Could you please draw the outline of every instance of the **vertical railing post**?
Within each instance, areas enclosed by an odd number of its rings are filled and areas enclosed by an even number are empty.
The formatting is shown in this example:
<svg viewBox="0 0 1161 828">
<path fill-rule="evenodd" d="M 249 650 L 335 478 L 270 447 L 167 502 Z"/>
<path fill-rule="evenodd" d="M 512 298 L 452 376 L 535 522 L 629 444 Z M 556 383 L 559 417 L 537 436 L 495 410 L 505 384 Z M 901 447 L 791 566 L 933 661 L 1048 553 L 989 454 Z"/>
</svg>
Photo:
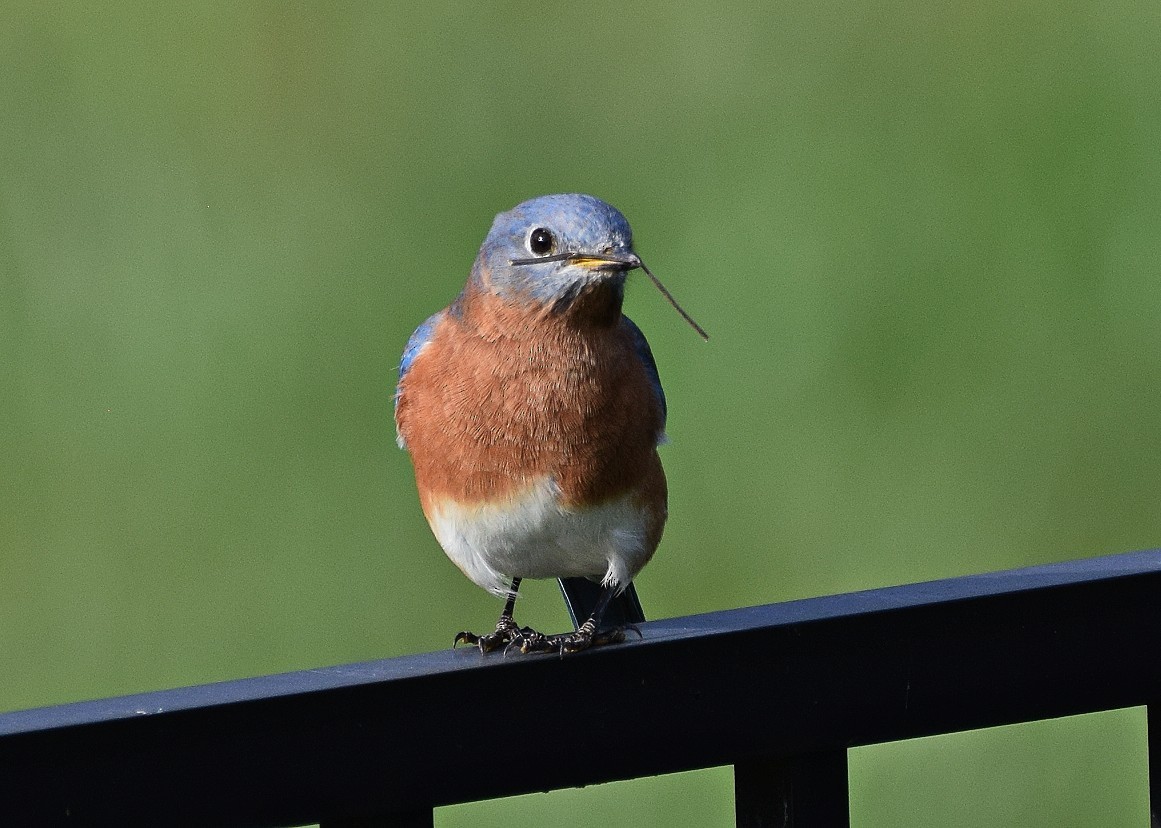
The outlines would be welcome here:
<svg viewBox="0 0 1161 828">
<path fill-rule="evenodd" d="M 424 809 L 419 810 L 404 812 L 381 816 L 351 819 L 327 820 L 321 822 L 319 828 L 433 828 L 433 809 Z"/>
<path fill-rule="evenodd" d="M 849 805 L 846 749 L 841 749 L 774 760 L 751 760 L 735 764 L 735 814 L 737 828 L 842 828 L 849 825 Z"/>
</svg>

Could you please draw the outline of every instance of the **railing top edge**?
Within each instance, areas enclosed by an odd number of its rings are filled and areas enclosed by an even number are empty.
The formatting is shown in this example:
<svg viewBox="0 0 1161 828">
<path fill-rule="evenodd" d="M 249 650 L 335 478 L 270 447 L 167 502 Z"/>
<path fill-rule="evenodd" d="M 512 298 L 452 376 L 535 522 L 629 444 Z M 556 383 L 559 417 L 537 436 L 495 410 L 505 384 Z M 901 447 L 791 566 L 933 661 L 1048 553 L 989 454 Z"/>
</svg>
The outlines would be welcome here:
<svg viewBox="0 0 1161 828">
<path fill-rule="evenodd" d="M 652 646 L 684 639 L 723 635 L 738 631 L 793 625 L 945 603 L 1152 574 L 1161 573 L 1161 549 L 1128 553 L 846 593 L 654 621 L 641 625 L 642 639 L 633 638 L 615 649 Z M 497 655 L 483 657 L 472 649 L 447 650 L 150 692 L 5 713 L 0 713 L 0 737 L 11 735 L 274 698 L 465 671 L 508 668 L 534 661 L 549 663 L 552 658 L 537 656 L 506 659 Z M 568 657 L 572 658 L 601 658 L 600 650 Z"/>
</svg>

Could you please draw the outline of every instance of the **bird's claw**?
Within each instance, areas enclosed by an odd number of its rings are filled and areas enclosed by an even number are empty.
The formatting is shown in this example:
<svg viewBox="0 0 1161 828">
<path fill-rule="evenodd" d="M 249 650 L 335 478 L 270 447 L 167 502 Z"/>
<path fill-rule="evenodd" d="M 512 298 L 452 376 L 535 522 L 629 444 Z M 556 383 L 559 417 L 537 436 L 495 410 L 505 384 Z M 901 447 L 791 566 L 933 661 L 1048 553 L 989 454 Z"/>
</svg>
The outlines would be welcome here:
<svg viewBox="0 0 1161 828">
<path fill-rule="evenodd" d="M 485 654 L 504 648 L 506 652 L 513 643 L 527 636 L 544 636 L 528 627 L 520 628 L 510 616 L 502 616 L 498 622 L 495 631 L 484 635 L 480 635 L 467 631 L 458 632 L 453 641 L 453 648 L 462 643 L 476 646 Z"/>
<path fill-rule="evenodd" d="M 617 628 L 595 632 L 585 624 L 574 632 L 546 635 L 534 631 L 522 632 L 509 643 L 505 649 L 505 653 L 515 650 L 523 654 L 534 653 L 547 653 L 563 655 L 579 652 L 591 647 L 624 642 L 626 637 L 624 628 Z M 629 627 L 635 632 L 640 636 L 636 627 Z"/>
<path fill-rule="evenodd" d="M 551 635 L 541 633 L 529 627 L 519 627 L 509 616 L 502 616 L 493 633 L 480 635 L 467 631 L 458 632 L 453 641 L 453 648 L 461 644 L 475 645 L 484 654 L 503 649 L 505 655 L 516 651 L 522 654 L 539 653 L 549 653 L 563 655 L 579 652 L 594 646 L 625 642 L 627 629 L 641 637 L 640 631 L 633 625 L 597 631 L 589 621 L 584 624 L 576 631 Z"/>
</svg>

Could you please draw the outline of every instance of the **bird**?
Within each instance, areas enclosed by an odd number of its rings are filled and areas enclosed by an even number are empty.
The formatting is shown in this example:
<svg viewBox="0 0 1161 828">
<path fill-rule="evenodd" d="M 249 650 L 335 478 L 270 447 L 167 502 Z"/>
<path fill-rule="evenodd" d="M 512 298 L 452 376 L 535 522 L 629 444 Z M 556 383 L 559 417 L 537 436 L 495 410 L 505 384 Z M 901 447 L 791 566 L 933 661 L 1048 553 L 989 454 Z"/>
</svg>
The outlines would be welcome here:
<svg viewBox="0 0 1161 828">
<path fill-rule="evenodd" d="M 657 449 L 664 442 L 667 407 L 655 358 L 641 329 L 622 312 L 627 274 L 640 267 L 703 338 L 709 338 L 672 298 L 635 252 L 629 223 L 616 208 L 594 196 L 574 193 L 534 197 L 496 216 L 456 300 L 421 323 L 404 347 L 394 399 L 397 439 L 412 461 L 420 504 L 430 528 L 447 556 L 472 582 L 506 601 L 493 633 L 458 632 L 452 644 L 476 645 L 481 652 L 570 653 L 625 640 L 625 628 L 645 620 L 632 583 L 658 547 L 668 515 L 666 478 Z M 549 635 L 517 624 L 512 616 L 522 580 L 559 578 L 576 629 Z"/>
</svg>

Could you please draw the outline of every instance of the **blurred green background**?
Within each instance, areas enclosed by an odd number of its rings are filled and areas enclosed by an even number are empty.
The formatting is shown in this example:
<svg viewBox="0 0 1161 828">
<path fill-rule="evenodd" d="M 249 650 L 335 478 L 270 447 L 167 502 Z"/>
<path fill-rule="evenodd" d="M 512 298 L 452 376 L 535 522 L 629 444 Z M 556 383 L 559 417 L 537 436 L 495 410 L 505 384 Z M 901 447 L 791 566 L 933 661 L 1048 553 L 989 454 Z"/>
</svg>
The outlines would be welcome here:
<svg viewBox="0 0 1161 828">
<path fill-rule="evenodd" d="M 1161 336 L 1161 5 L 1141 0 L 927 4 L 917 1 L 690 4 L 101 3 L 7 2 L 0 33 L 0 710 L 440 649 L 457 629 L 490 625 L 500 607 L 445 560 L 420 515 L 407 456 L 395 448 L 389 401 L 399 354 L 414 325 L 455 296 L 494 214 L 538 193 L 581 190 L 606 198 L 628 215 L 645 259 L 713 337 L 705 346 L 644 281 L 631 285 L 626 308 L 650 337 L 669 396 L 671 518 L 663 546 L 638 582 L 649 615 L 671 616 L 1154 546 L 1161 540 Z M 1132 710 L 853 751 L 851 786 L 855 826 L 1146 825 L 1144 715 Z M 731 775 L 723 769 L 439 810 L 438 825 L 633 824 L 731 824 Z M 550 628 L 567 623 L 554 585 L 527 588 L 521 620 Z"/>
</svg>

